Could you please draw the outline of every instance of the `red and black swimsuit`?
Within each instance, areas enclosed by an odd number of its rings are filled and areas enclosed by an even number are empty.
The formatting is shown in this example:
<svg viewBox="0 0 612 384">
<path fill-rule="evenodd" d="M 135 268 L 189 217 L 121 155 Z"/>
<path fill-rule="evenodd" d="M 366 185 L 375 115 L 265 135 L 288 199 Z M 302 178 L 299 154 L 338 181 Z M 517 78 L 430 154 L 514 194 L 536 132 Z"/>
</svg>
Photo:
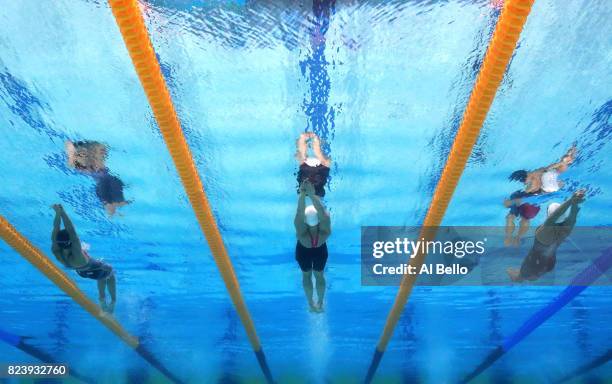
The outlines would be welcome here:
<svg viewBox="0 0 612 384">
<path fill-rule="evenodd" d="M 319 272 L 324 270 L 328 257 L 328 252 L 326 242 L 319 246 L 318 242 L 319 238 L 318 232 L 314 238 L 309 232 L 309 234 L 311 241 L 311 248 L 308 248 L 302 245 L 298 239 L 296 249 L 296 259 L 302 271 L 307 272 L 314 270 Z"/>
</svg>

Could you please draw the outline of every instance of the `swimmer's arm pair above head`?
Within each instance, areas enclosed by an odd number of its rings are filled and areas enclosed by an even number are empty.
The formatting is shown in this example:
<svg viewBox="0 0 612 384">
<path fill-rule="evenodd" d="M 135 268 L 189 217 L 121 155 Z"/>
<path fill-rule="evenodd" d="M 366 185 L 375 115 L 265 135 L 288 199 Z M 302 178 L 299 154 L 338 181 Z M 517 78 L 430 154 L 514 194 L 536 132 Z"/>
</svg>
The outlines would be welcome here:
<svg viewBox="0 0 612 384">
<path fill-rule="evenodd" d="M 310 136 L 310 133 L 302 133 L 299 137 L 296 142 L 296 159 L 300 164 L 304 162 L 306 160 L 307 152 L 307 141 Z"/>
<path fill-rule="evenodd" d="M 584 203 L 585 190 L 580 190 L 575 192 L 570 199 L 571 203 L 570 211 L 568 217 L 563 221 L 562 226 L 570 231 L 572 230 L 575 225 L 578 213 L 580 209 L 579 204 Z"/>
<path fill-rule="evenodd" d="M 539 239 L 546 244 L 548 244 L 554 240 L 559 230 L 564 232 L 566 237 L 573 229 L 575 225 L 577 216 L 579 209 L 578 205 L 584 201 L 584 190 L 579 190 L 572 195 L 569 199 L 564 202 L 549 216 L 536 234 Z M 560 225 L 557 225 L 557 220 L 564 215 L 569 208 L 571 208 L 569 216 Z"/>
<path fill-rule="evenodd" d="M 312 142 L 312 148 L 316 158 L 325 166 L 329 168 L 330 164 L 331 164 L 331 160 L 325 156 L 322 152 L 321 147 L 321 143 L 319 137 L 315 134 L 313 133 L 311 137 L 313 141 Z"/>
<path fill-rule="evenodd" d="M 61 204 L 55 204 L 53 207 L 56 212 L 61 218 L 64 224 L 64 226 L 70 237 L 70 240 L 72 244 L 72 250 L 73 254 L 80 255 L 82 252 L 80 240 L 73 224 L 63 208 Z"/>
<path fill-rule="evenodd" d="M 322 153 L 320 139 L 315 133 L 310 132 L 306 132 L 301 134 L 297 141 L 296 146 L 297 147 L 296 158 L 300 164 L 304 162 L 307 157 L 307 149 L 308 147 L 307 140 L 310 139 L 312 140 L 312 149 L 315 156 L 324 166 L 329 167 L 332 161 Z"/>
</svg>

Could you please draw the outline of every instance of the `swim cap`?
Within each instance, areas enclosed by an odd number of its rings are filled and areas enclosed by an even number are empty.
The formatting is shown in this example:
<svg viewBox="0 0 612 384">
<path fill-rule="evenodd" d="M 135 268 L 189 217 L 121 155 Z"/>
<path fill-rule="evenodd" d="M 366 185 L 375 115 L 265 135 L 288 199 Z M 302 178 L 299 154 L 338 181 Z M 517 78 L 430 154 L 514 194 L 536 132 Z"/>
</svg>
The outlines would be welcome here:
<svg viewBox="0 0 612 384">
<path fill-rule="evenodd" d="M 304 218 L 305 223 L 309 226 L 315 226 L 319 224 L 318 214 L 316 208 L 312 205 L 308 205 L 305 209 L 305 220 Z"/>
<path fill-rule="evenodd" d="M 550 217 L 561 205 L 560 203 L 554 202 L 552 203 L 550 203 L 547 208 L 547 217 Z M 557 220 L 562 220 L 566 218 L 567 216 L 567 210 L 566 212 Z"/>
<path fill-rule="evenodd" d="M 308 157 L 304 160 L 307 165 L 311 167 L 315 167 L 321 165 L 321 164 L 320 160 L 314 157 Z"/>
<path fill-rule="evenodd" d="M 545 192 L 555 192 L 559 190 L 560 186 L 558 182 L 558 178 L 559 174 L 556 170 L 551 170 L 543 173 L 541 177 L 542 187 L 541 189 Z"/>
</svg>

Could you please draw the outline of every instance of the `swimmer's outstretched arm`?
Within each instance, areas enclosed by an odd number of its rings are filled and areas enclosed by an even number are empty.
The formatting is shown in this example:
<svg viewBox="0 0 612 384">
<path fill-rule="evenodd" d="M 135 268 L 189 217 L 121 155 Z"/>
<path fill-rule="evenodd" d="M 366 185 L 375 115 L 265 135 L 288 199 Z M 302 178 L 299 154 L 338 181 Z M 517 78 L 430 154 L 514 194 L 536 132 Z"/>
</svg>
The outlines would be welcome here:
<svg viewBox="0 0 612 384">
<path fill-rule="evenodd" d="M 316 158 L 325 166 L 327 167 L 331 164 L 331 160 L 328 158 L 322 153 L 320 145 L 321 145 L 319 137 L 316 134 L 312 133 L 311 136 L 312 140 L 313 140 L 312 144 L 312 148 Z"/>
<path fill-rule="evenodd" d="M 307 153 L 307 144 L 306 142 L 310 135 L 309 133 L 302 133 L 296 142 L 296 157 L 297 161 L 301 164 L 306 159 Z"/>
<path fill-rule="evenodd" d="M 543 169 L 549 170 L 547 169 L 555 169 L 563 165 L 570 165 L 575 159 L 576 154 L 577 150 L 575 145 L 573 145 L 561 158 L 558 162 L 553 163 Z"/>
</svg>

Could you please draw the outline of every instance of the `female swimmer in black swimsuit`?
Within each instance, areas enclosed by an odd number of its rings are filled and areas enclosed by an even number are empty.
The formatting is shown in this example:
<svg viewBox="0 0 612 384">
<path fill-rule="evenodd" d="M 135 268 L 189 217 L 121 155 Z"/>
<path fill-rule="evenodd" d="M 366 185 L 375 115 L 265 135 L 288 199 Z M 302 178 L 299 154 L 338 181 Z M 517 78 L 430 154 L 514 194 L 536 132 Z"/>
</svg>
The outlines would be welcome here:
<svg viewBox="0 0 612 384">
<path fill-rule="evenodd" d="M 331 233 L 331 224 L 330 219 L 316 193 L 314 186 L 306 179 L 301 185 L 296 213 L 294 221 L 297 239 L 296 250 L 296 259 L 302 271 L 302 279 L 303 287 L 311 312 L 322 312 L 326 283 L 323 272 L 328 258 L 327 241 Z M 316 288 L 318 299 L 316 305 L 313 298 L 314 289 L 312 280 L 313 270 L 316 283 Z M 310 200 L 307 206 L 307 196 Z"/>
<path fill-rule="evenodd" d="M 548 208 L 548 216 L 545 222 L 541 226 L 536 229 L 533 246 L 524 260 L 519 270 L 508 268 L 507 272 L 513 282 L 520 282 L 527 280 L 533 281 L 538 279 L 544 274 L 553 270 L 556 263 L 556 253 L 557 249 L 569 235 L 575 226 L 577 215 L 579 211 L 579 206 L 584 200 L 584 190 L 574 192 L 573 196 L 562 204 L 554 203 L 550 204 Z M 566 212 L 570 208 L 569 216 L 561 222 L 557 222 Z"/>
<path fill-rule="evenodd" d="M 116 281 L 113 268 L 108 264 L 96 259 L 92 258 L 85 249 L 83 249 L 75 228 L 70 219 L 60 204 L 56 204 L 52 206 L 55 212 L 55 216 L 51 238 L 52 238 L 52 252 L 57 259 L 66 267 L 75 270 L 81 277 L 96 280 L 98 288 L 100 305 L 102 309 L 106 312 L 112 313 L 116 302 Z M 108 305 L 106 301 L 106 288 L 111 296 L 111 301 Z M 63 220 L 65 229 L 61 229 L 60 226 Z"/>
</svg>

